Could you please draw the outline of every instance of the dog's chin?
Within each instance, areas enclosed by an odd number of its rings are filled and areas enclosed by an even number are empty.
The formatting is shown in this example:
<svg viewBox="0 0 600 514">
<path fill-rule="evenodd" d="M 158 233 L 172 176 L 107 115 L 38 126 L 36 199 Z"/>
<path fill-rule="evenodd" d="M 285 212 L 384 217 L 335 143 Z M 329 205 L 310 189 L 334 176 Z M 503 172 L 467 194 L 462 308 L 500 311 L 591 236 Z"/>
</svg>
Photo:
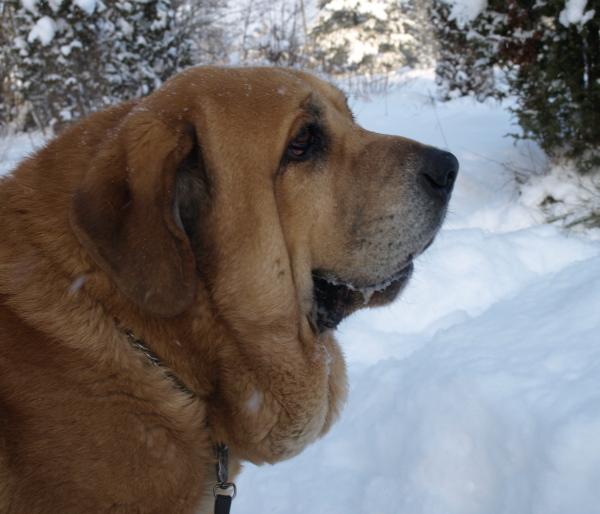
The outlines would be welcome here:
<svg viewBox="0 0 600 514">
<path fill-rule="evenodd" d="M 395 300 L 403 290 L 411 277 L 414 267 L 412 261 L 383 281 L 371 285 L 363 286 L 355 285 L 333 277 L 328 273 L 313 271 L 314 295 L 313 319 L 320 332 L 330 329 L 335 329 L 344 318 L 353 312 L 365 307 L 377 307 L 389 304 Z"/>
</svg>

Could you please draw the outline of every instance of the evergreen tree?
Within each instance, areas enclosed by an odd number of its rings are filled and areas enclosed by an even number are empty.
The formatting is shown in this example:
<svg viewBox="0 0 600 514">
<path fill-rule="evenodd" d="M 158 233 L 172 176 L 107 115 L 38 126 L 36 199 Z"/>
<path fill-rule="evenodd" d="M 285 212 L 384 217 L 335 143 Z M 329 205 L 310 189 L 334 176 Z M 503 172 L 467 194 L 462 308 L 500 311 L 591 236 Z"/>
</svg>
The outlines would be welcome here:
<svg viewBox="0 0 600 514">
<path fill-rule="evenodd" d="M 31 113 L 40 125 L 52 124 L 62 121 L 67 121 L 83 113 L 81 108 L 99 93 L 99 82 L 96 69 L 88 69 L 88 64 L 98 59 L 97 48 L 94 42 L 97 36 L 90 12 L 68 2 L 26 2 L 22 3 L 11 0 L 9 4 L 15 29 L 12 41 L 14 90 L 17 112 L 25 123 L 24 115 Z"/>
<path fill-rule="evenodd" d="M 411 66 L 423 60 L 423 50 L 429 46 L 423 40 L 422 36 L 426 22 L 423 11 L 418 9 L 419 4 L 410 0 L 321 0 L 319 4 L 320 11 L 311 32 L 315 58 L 326 73 L 337 75 L 370 74 L 389 73 L 407 65 Z"/>
<path fill-rule="evenodd" d="M 518 104 L 513 110 L 523 131 L 522 137 L 534 139 L 550 156 L 567 155 L 576 159 L 582 170 L 600 165 L 600 72 L 600 7 L 573 0 L 490 0 L 486 9 L 470 20 L 459 22 L 455 12 L 441 0 L 433 7 L 444 52 L 437 71 L 448 91 L 457 91 L 461 94 L 474 92 L 480 96 L 501 94 L 496 84 L 489 80 L 489 70 L 495 66 L 504 72 L 509 91 L 516 95 Z"/>
<path fill-rule="evenodd" d="M 126 0 L 122 1 L 108 0 L 106 11 L 98 20 L 101 36 L 108 44 L 103 45 L 102 51 L 106 58 L 105 72 L 110 85 L 110 96 L 121 99 L 127 99 L 147 94 L 160 86 L 163 81 L 179 70 L 190 64 L 190 42 L 186 34 L 182 31 L 175 30 L 175 11 L 171 8 L 169 0 Z"/>
<path fill-rule="evenodd" d="M 173 0 L 177 3 L 172 6 L 176 11 L 179 28 L 178 32 L 190 40 L 192 44 L 191 54 L 193 62 L 199 64 L 220 64 L 228 62 L 228 55 L 230 48 L 230 44 L 228 32 L 227 7 L 226 0 Z"/>
<path fill-rule="evenodd" d="M 7 68 L 0 111 L 4 118 L 25 125 L 31 125 L 34 119 L 39 126 L 58 127 L 101 107 L 150 92 L 176 71 L 189 63 L 189 42 L 174 29 L 175 13 L 167 0 L 144 0 L 140 1 L 98 0 L 8 0 L 3 15 L 3 23 L 11 29 L 4 31 L 8 44 L 2 51 L 2 62 Z"/>
<path fill-rule="evenodd" d="M 233 46 L 237 53 L 239 62 L 245 64 L 261 64 L 285 66 L 295 66 L 307 63 L 307 58 L 305 54 L 306 46 L 306 21 L 303 0 L 243 0 L 240 4 L 240 15 L 236 22 L 242 29 L 238 39 L 234 42 Z"/>
<path fill-rule="evenodd" d="M 480 101 L 489 96 L 499 97 L 503 95 L 495 82 L 494 68 L 490 61 L 490 57 L 494 52 L 492 42 L 483 37 L 474 37 L 468 28 L 468 20 L 462 19 L 453 14 L 453 7 L 442 0 L 433 0 L 431 12 L 431 19 L 436 29 L 438 38 L 441 43 L 438 50 L 438 57 L 436 69 L 437 82 L 440 87 L 440 93 L 446 101 L 453 97 L 474 94 Z"/>
</svg>

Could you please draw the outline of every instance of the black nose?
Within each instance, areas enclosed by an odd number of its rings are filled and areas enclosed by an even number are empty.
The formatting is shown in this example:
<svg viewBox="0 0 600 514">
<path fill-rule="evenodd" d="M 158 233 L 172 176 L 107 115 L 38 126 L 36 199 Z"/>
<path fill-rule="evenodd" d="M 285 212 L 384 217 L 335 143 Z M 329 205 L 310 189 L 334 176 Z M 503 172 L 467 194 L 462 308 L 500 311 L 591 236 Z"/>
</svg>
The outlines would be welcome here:
<svg viewBox="0 0 600 514">
<path fill-rule="evenodd" d="M 429 150 L 423 166 L 422 175 L 429 190 L 447 200 L 453 188 L 458 173 L 459 165 L 458 161 L 454 155 L 448 152 L 436 149 Z"/>
</svg>

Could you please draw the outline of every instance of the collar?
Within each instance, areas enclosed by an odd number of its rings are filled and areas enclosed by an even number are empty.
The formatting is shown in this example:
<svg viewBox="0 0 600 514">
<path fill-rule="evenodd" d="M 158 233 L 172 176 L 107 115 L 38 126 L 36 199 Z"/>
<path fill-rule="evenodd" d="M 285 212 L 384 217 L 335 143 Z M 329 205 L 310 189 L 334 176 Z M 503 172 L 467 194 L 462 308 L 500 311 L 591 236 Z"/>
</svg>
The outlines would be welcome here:
<svg viewBox="0 0 600 514">
<path fill-rule="evenodd" d="M 215 513 L 220 514 L 228 514 L 230 511 L 231 503 L 237 493 L 236 485 L 232 482 L 228 482 L 228 449 L 226 445 L 220 444 L 215 444 L 214 449 L 217 460 L 217 483 L 213 489 L 213 493 L 215 500 Z M 178 390 L 192 396 L 194 395 L 189 390 L 145 343 L 144 341 L 134 336 L 131 330 L 125 329 L 120 330 L 126 337 L 132 347 L 144 355 L 152 364 L 159 368 L 163 374 Z"/>
<path fill-rule="evenodd" d="M 148 360 L 160 370 L 167 379 L 170 380 L 174 387 L 180 391 L 193 396 L 193 393 L 180 381 L 169 367 L 163 363 L 157 355 L 148 347 L 144 341 L 134 336 L 131 330 L 126 329 L 122 329 L 123 334 L 124 334 L 132 347 L 147 357 Z"/>
</svg>

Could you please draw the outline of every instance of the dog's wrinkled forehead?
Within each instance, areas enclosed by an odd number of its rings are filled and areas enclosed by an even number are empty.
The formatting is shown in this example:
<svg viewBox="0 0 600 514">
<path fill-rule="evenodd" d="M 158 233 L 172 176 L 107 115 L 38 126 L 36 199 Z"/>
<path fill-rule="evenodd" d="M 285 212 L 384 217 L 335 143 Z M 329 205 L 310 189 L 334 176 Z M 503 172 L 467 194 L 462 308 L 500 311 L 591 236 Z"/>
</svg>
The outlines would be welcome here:
<svg viewBox="0 0 600 514">
<path fill-rule="evenodd" d="M 311 94 L 310 106 L 320 114 L 322 114 L 326 104 L 330 105 L 343 116 L 354 120 L 354 116 L 348 104 L 348 97 L 337 87 L 331 84 L 325 82 L 319 81 L 318 86 L 320 87 L 315 87 L 315 93 Z"/>
<path fill-rule="evenodd" d="M 259 68 L 250 73 L 233 77 L 229 84 L 237 89 L 242 93 L 238 98 L 243 102 L 250 100 L 260 91 L 267 92 L 273 91 L 284 100 L 288 108 L 290 96 L 296 98 L 299 105 L 306 108 L 310 107 L 315 113 L 322 114 L 325 109 L 332 108 L 345 117 L 353 117 L 345 94 L 337 87 L 310 74 L 295 70 L 272 68 Z M 271 83 L 273 87 L 265 87 L 265 82 Z M 276 102 L 270 102 L 266 106 L 274 106 Z"/>
</svg>

